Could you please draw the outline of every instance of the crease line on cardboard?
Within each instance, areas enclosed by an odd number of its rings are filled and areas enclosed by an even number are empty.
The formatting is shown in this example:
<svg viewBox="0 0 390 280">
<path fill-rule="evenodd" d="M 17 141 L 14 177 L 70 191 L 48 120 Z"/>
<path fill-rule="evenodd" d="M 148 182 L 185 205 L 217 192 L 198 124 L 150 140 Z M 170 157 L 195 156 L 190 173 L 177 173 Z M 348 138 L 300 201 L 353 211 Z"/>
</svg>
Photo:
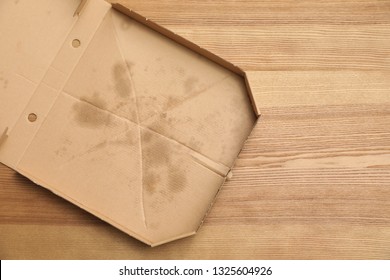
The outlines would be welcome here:
<svg viewBox="0 0 390 280">
<path fill-rule="evenodd" d="M 37 87 L 37 86 L 40 84 L 33 81 L 33 80 L 28 78 L 23 75 L 16 72 L 14 73 L 17 77 L 18 76 L 22 78 L 31 83 Z M 34 92 L 35 94 L 35 89 Z M 46 76 L 46 73 L 45 74 Z"/>
<path fill-rule="evenodd" d="M 110 15 L 110 23 L 112 27 L 115 38 L 115 43 L 120 54 L 123 62 L 125 66 L 126 75 L 127 75 L 130 81 L 134 99 L 135 99 L 137 128 L 138 132 L 138 137 L 140 161 L 141 187 L 141 200 L 140 198 L 141 203 L 142 217 L 145 228 L 148 229 L 146 218 L 145 200 L 144 195 L 144 171 L 143 154 L 142 143 L 141 126 L 139 109 L 139 105 L 137 93 L 134 82 L 133 83 L 133 78 L 130 71 L 125 59 L 120 43 L 117 31 L 112 19 L 111 12 Z"/>
<path fill-rule="evenodd" d="M 78 16 L 80 16 L 84 9 L 88 1 L 89 0 L 81 0 L 80 4 L 79 5 L 75 11 L 73 15 L 73 17 Z"/>
<path fill-rule="evenodd" d="M 226 177 L 230 170 L 230 168 L 226 167 L 214 162 L 201 154 L 197 153 L 193 153 L 192 152 L 191 157 L 195 163 L 200 165 L 213 172 L 222 177 Z"/>
<path fill-rule="evenodd" d="M 66 161 L 63 164 L 59 165 L 59 168 L 62 168 L 67 165 L 74 161 L 76 159 L 83 157 L 84 155 L 88 155 L 90 153 L 94 151 L 100 146 L 102 146 L 105 142 L 107 140 L 104 140 L 100 142 L 87 149 L 82 152 L 72 156 Z M 130 130 L 125 130 L 110 137 L 115 138 L 119 137 L 122 135 L 128 132 Z"/>
</svg>

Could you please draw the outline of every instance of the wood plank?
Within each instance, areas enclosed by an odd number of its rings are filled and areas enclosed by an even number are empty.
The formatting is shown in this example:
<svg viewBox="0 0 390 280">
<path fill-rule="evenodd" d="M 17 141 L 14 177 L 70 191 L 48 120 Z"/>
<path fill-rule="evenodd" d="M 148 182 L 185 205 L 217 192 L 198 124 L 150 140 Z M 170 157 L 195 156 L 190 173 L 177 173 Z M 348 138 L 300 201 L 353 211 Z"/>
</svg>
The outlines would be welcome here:
<svg viewBox="0 0 390 280">
<path fill-rule="evenodd" d="M 263 1 L 251 0 L 240 1 L 232 0 L 218 1 L 196 0 L 176 1 L 178 0 L 151 0 L 147 1 L 139 0 L 107 0 L 112 3 L 120 2 L 132 9 L 148 16 L 150 19 L 155 20 L 165 25 L 190 27 L 199 26 L 209 29 L 215 26 L 251 26 L 284 24 L 287 25 L 300 23 L 307 24 L 357 25 L 366 24 L 390 23 L 390 3 L 386 0 L 377 0 L 373 1 L 361 0 L 338 1 L 330 0 L 323 0 L 319 1 L 307 0 L 300 1 L 290 0 L 261 0 Z"/>
<path fill-rule="evenodd" d="M 166 244 L 156 248 L 147 247 L 110 227 L 98 226 L 68 226 L 58 225 L 46 226 L 16 225 L 8 226 L 0 225 L 0 237 L 7 236 L 8 243 L 1 243 L 2 257 L 36 259 L 165 259 L 310 259 L 314 256 L 319 259 L 347 259 L 353 257 L 357 259 L 388 259 L 390 243 L 389 239 L 390 231 L 388 227 L 366 226 L 346 226 L 342 223 L 338 224 L 327 224 L 314 222 L 299 224 L 291 222 L 287 223 L 257 226 L 240 226 L 238 230 L 236 225 L 221 227 L 208 225 L 203 227 L 196 236 Z"/>
<path fill-rule="evenodd" d="M 248 71 L 247 75 L 251 85 L 258 110 L 271 109 L 269 108 L 294 107 L 298 108 L 305 106 L 325 106 L 348 105 L 352 106 L 368 104 L 373 105 L 385 105 L 390 102 L 390 71 L 266 71 L 256 72 Z"/>
</svg>

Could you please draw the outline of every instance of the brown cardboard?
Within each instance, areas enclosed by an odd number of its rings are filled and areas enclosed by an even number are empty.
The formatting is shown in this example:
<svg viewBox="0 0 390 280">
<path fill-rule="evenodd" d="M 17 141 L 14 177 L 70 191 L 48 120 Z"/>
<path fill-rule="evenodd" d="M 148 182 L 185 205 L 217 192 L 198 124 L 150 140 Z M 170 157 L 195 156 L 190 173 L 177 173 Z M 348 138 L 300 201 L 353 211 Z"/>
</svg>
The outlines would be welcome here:
<svg viewBox="0 0 390 280">
<path fill-rule="evenodd" d="M 217 193 L 227 176 L 255 123 L 258 116 L 246 80 L 245 74 L 241 69 L 118 4 L 113 7 L 103 1 L 56 0 L 20 1 L 3 0 L 0 5 L 0 26 L 1 42 L 8 42 L 0 46 L 0 161 L 39 184 L 138 239 L 153 246 L 194 234 L 202 222 Z"/>
</svg>

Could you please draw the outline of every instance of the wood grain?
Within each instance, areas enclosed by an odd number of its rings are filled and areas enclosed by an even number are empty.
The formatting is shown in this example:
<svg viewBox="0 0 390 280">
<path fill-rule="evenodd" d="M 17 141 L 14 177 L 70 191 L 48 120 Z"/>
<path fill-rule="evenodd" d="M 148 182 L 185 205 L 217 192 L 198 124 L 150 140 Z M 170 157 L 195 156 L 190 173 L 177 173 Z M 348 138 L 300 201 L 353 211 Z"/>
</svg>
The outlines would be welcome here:
<svg viewBox="0 0 390 280">
<path fill-rule="evenodd" d="M 155 248 L 149 248 L 31 182 L 0 164 L 0 258 L 73 259 L 390 259 L 390 1 L 289 1 L 285 0 L 271 1 L 141 1 L 125 1 L 128 6 L 247 70 L 257 104 L 263 115 L 240 155 L 233 172 L 233 178 L 225 184 L 199 233 L 195 236 Z"/>
</svg>

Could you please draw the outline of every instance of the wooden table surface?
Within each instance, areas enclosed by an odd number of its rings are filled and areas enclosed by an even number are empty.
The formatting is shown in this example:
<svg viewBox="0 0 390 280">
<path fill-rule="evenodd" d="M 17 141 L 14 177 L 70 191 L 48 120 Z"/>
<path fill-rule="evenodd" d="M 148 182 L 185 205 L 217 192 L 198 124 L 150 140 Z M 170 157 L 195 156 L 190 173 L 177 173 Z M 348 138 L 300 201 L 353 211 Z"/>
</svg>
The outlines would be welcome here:
<svg viewBox="0 0 390 280">
<path fill-rule="evenodd" d="M 226 1 L 128 0 L 128 6 L 247 70 L 262 117 L 242 152 L 233 171 L 234 177 L 225 184 L 198 235 L 154 248 L 148 247 L 31 182 L 0 164 L 0 259 L 35 259 L 227 259 L 390 259 L 390 1 L 373 0 L 369 1 L 305 0 Z"/>
</svg>

